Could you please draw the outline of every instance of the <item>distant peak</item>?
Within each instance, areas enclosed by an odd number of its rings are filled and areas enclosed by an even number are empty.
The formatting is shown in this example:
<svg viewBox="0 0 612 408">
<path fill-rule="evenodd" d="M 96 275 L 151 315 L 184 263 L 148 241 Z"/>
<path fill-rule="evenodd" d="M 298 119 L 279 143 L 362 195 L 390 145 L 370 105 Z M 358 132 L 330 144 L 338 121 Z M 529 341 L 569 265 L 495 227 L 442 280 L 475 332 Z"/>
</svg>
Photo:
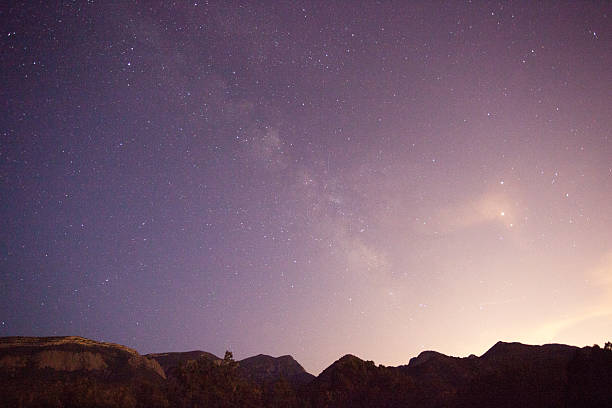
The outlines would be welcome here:
<svg viewBox="0 0 612 408">
<path fill-rule="evenodd" d="M 337 361 L 347 361 L 356 360 L 363 361 L 358 357 L 354 355 L 350 354 L 347 354 L 343 356 Z"/>
<path fill-rule="evenodd" d="M 263 354 L 259 354 L 254 356 L 248 357 L 240 361 L 243 361 L 248 360 L 246 361 L 255 360 L 268 360 L 273 361 L 271 360 L 286 361 L 295 361 L 295 359 L 290 355 L 285 355 L 277 357 L 270 356 L 270 355 Z"/>
<path fill-rule="evenodd" d="M 447 357 L 447 356 L 441 353 L 435 351 L 427 350 L 422 352 L 416 357 L 414 357 L 410 359 L 408 365 L 412 367 L 423 363 L 437 357 Z"/>
<path fill-rule="evenodd" d="M 263 354 L 258 355 L 246 358 L 238 362 L 240 367 L 249 377 L 257 382 L 262 383 L 269 381 L 276 380 L 280 378 L 284 378 L 292 382 L 304 383 L 309 381 L 314 377 L 307 373 L 301 365 L 290 355 L 285 355 L 278 357 L 274 357 Z"/>
<path fill-rule="evenodd" d="M 521 346 L 525 345 L 519 342 L 513 342 L 497 341 L 493 347 L 502 347 L 515 345 L 516 346 Z"/>
<path fill-rule="evenodd" d="M 487 351 L 481 357 L 488 357 L 501 354 L 515 353 L 521 350 L 521 349 L 525 349 L 534 346 L 528 346 L 521 343 L 515 342 L 510 342 L 498 341 Z"/>
<path fill-rule="evenodd" d="M 500 357 L 518 357 L 526 354 L 531 355 L 534 353 L 549 353 L 570 352 L 576 350 L 577 347 L 567 345 L 559 344 L 529 345 L 518 342 L 508 342 L 498 341 L 494 346 L 489 349 L 486 353 L 482 355 L 483 358 Z"/>
</svg>

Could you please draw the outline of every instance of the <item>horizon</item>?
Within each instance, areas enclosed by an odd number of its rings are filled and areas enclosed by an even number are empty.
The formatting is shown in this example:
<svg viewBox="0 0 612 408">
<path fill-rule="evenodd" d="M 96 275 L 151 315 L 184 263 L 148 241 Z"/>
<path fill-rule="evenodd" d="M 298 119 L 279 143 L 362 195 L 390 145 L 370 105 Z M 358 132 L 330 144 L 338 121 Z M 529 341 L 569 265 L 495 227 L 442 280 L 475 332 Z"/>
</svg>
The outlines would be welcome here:
<svg viewBox="0 0 612 408">
<path fill-rule="evenodd" d="M 373 2 L 183 2 L 126 3 L 94 2 L 58 4 L 46 2 L 11 5 L 0 15 L 3 83 L 0 131 L 0 336 L 72 334 L 109 341 L 146 353 L 203 348 L 212 353 L 291 355 L 309 372 L 318 373 L 346 351 L 384 365 L 397 365 L 427 349 L 458 356 L 483 353 L 502 337 L 526 344 L 594 344 L 612 332 L 612 66 L 611 2 Z"/>
<path fill-rule="evenodd" d="M 233 359 L 238 362 L 252 357 L 263 356 L 278 358 L 288 356 L 292 358 L 303 367 L 305 371 L 316 376 L 320 375 L 324 370 L 328 368 L 343 357 L 350 355 L 358 358 L 364 361 L 372 361 L 377 365 L 383 365 L 389 367 L 397 367 L 403 365 L 408 365 L 411 359 L 418 357 L 421 353 L 433 351 L 450 357 L 463 358 L 467 358 L 473 355 L 480 358 L 495 346 L 500 343 L 507 344 L 518 344 L 526 346 L 535 346 L 540 347 L 550 345 L 560 345 L 579 348 L 591 347 L 595 346 L 604 347 L 597 342 L 590 344 L 580 345 L 554 342 L 550 343 L 535 344 L 516 341 L 498 340 L 483 351 L 479 353 L 473 352 L 468 354 L 460 355 L 451 354 L 432 349 L 425 349 L 410 357 L 406 361 L 393 364 L 387 364 L 350 352 L 344 353 L 332 360 L 318 372 L 309 371 L 293 354 L 276 354 L 258 353 L 244 356 L 234 350 L 224 350 L 220 353 L 214 352 L 204 348 L 195 348 L 183 350 L 178 350 L 156 351 L 145 352 L 135 349 L 141 356 L 145 356 L 157 354 L 180 353 L 201 352 L 210 353 L 221 360 L 226 351 L 231 351 L 233 355 Z M 85 337 L 77 335 L 34 336 L 22 335 L 13 335 L 11 336 L 4 336 L 0 338 L 21 337 L 32 338 L 55 338 L 78 337 L 97 342 L 128 347 L 124 344 L 105 340 Z M 605 338 L 603 343 L 605 345 Z"/>
<path fill-rule="evenodd" d="M 511 341 L 499 340 L 489 347 L 482 353 L 471 353 L 467 355 L 453 355 L 430 349 L 420 351 L 419 353 L 411 357 L 405 362 L 391 365 L 382 363 L 353 353 L 344 353 L 333 360 L 320 371 L 315 373 L 308 370 L 291 354 L 278 355 L 261 353 L 239 357 L 234 356 L 234 352 L 232 350 L 232 357 L 234 361 L 239 362 L 243 360 L 261 356 L 275 358 L 289 357 L 302 366 L 307 373 L 312 374 L 316 377 L 321 374 L 324 370 L 330 367 L 336 362 L 347 356 L 352 356 L 364 361 L 371 361 L 376 365 L 382 365 L 388 367 L 396 367 L 408 365 L 413 358 L 416 358 L 425 352 L 435 352 L 449 357 L 458 358 L 467 358 L 474 356 L 481 358 L 494 347 L 499 344 L 517 344 L 529 347 L 540 347 L 557 345 L 577 348 L 579 349 L 596 346 L 603 348 L 599 343 L 588 344 L 583 346 L 561 343 L 528 344 L 516 341 Z M 208 350 L 200 348 L 186 350 L 158 351 L 145 353 L 134 349 L 140 355 L 145 357 L 153 355 L 161 355 L 175 353 L 186 353 L 201 352 L 210 354 L 219 359 L 223 359 L 222 355 L 231 350 L 226 350 L 221 353 L 214 353 Z M 120 343 L 113 342 L 79 336 L 27 336 L 18 335 L 1 337 L 0 339 L 13 338 L 34 338 L 38 339 L 59 338 L 67 338 L 76 337 L 100 343 L 117 346 L 127 347 Z"/>
<path fill-rule="evenodd" d="M 590 344 L 579 345 L 553 342 L 553 343 L 532 344 L 516 341 L 509 341 L 499 340 L 480 353 L 472 353 L 461 355 L 448 354 L 437 350 L 430 349 L 422 350 L 416 354 L 411 356 L 404 362 L 392 364 L 388 364 L 351 352 L 344 353 L 332 360 L 318 372 L 308 370 L 301 361 L 291 354 L 284 354 L 280 355 L 261 353 L 243 356 L 240 353 L 236 354 L 236 351 L 232 351 L 234 360 L 238 362 L 245 359 L 261 355 L 276 358 L 287 356 L 291 357 L 303 367 L 305 371 L 316 376 L 320 375 L 324 370 L 328 368 L 343 357 L 349 355 L 356 357 L 364 361 L 372 361 L 377 365 L 383 365 L 389 367 L 397 367 L 403 365 L 408 365 L 410 360 L 417 357 L 424 352 L 433 351 L 450 357 L 465 358 L 474 355 L 479 358 L 499 343 L 512 344 L 519 344 L 528 346 L 562 345 L 579 348 L 590 347 L 597 345 L 603 348 L 603 345 L 597 342 Z M 224 354 L 226 350 L 219 354 L 205 349 L 194 349 L 178 351 L 161 351 L 145 353 L 138 351 L 140 355 L 171 353 L 177 353 L 197 351 L 207 352 L 222 359 L 220 356 Z"/>
</svg>

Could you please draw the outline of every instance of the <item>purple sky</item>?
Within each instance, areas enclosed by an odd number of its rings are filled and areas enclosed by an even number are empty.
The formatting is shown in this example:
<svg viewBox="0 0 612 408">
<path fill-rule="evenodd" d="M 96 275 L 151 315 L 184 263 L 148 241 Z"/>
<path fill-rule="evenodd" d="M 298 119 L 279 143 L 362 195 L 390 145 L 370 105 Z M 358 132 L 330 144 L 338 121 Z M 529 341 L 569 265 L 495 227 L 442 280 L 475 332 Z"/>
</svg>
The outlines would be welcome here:
<svg viewBox="0 0 612 408">
<path fill-rule="evenodd" d="M 610 2 L 296 1 L 239 2 L 194 0 L 190 2 L 28 1 L 0 8 L 1 67 L 0 168 L 0 335 L 77 335 L 124 344 L 142 353 L 201 349 L 220 355 L 229 348 L 238 359 L 255 354 L 291 354 L 315 375 L 346 352 L 384 364 L 401 365 L 426 348 L 454 355 L 480 354 L 498 340 L 583 345 L 607 341 L 612 330 L 612 9 Z"/>
</svg>

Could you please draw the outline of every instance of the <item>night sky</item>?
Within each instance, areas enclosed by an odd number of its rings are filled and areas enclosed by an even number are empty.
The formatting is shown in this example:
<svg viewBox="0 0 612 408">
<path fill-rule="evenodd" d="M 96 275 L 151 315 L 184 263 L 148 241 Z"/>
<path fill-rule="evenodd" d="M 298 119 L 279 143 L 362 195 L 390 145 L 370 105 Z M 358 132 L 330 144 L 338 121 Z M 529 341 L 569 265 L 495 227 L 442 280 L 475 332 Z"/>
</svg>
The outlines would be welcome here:
<svg viewBox="0 0 612 408">
<path fill-rule="evenodd" d="M 0 335 L 76 335 L 128 345 L 143 353 L 200 349 L 222 355 L 229 348 L 237 359 L 256 354 L 292 355 L 315 375 L 346 352 L 387 365 L 403 364 L 426 348 L 453 355 L 481 354 L 498 340 L 538 343 L 557 342 L 583 346 L 612 339 L 612 4 L 607 1 L 501 2 L 451 1 L 291 1 L 243 2 L 97 1 L 13 1 L 1 8 L 0 223 Z"/>
</svg>

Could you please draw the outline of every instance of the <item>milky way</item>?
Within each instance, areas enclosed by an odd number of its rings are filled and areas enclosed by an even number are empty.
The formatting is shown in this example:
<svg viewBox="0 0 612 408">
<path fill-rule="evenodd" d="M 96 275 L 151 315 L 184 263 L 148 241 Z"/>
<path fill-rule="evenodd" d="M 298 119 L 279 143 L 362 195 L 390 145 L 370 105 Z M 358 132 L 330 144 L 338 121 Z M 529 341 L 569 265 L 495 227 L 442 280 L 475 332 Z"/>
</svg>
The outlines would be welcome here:
<svg viewBox="0 0 612 408">
<path fill-rule="evenodd" d="M 77 335 L 129 345 L 142 353 L 201 349 L 221 355 L 229 348 L 238 359 L 255 354 L 292 355 L 314 374 L 347 352 L 384 364 L 403 364 L 426 348 L 454 355 L 480 354 L 498 340 L 533 343 L 562 342 L 581 346 L 610 340 L 612 324 L 612 7 L 609 2 L 459 2 L 353 1 L 185 2 L 29 1 L 1 7 L 0 211 L 0 335 Z"/>
</svg>

